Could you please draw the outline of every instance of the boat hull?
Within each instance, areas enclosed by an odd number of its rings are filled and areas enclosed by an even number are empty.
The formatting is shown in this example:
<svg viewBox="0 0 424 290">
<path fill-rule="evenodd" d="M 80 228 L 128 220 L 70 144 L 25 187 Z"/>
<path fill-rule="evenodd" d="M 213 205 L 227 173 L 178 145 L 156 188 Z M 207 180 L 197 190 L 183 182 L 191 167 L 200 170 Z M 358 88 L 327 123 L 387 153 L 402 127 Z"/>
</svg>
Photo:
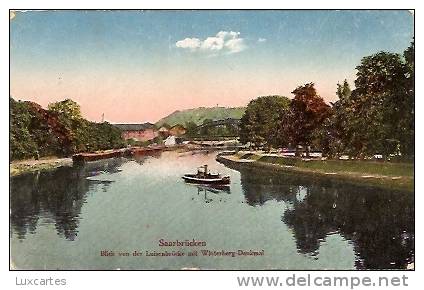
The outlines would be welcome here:
<svg viewBox="0 0 424 290">
<path fill-rule="evenodd" d="M 230 180 L 229 177 L 213 178 L 199 178 L 192 176 L 188 175 L 184 175 L 182 178 L 188 183 L 203 184 L 210 184 L 223 185 L 230 184 Z"/>
</svg>

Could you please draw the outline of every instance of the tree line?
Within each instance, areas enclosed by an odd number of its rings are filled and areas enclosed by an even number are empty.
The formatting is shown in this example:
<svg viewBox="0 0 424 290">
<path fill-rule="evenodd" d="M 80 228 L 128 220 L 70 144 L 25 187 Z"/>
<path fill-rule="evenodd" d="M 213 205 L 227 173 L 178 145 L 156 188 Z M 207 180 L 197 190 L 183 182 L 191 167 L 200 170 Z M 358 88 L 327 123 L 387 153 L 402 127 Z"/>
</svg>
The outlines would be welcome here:
<svg viewBox="0 0 424 290">
<path fill-rule="evenodd" d="M 250 143 L 256 146 L 297 148 L 301 146 L 307 150 L 312 149 L 320 150 L 329 156 L 347 154 L 353 157 L 362 158 L 376 154 L 381 154 L 385 156 L 401 156 L 406 159 L 414 157 L 414 100 L 415 96 L 414 85 L 414 41 L 402 54 L 386 52 L 381 52 L 362 58 L 361 62 L 356 68 L 356 77 L 353 91 L 346 79 L 337 85 L 336 94 L 338 98 L 336 102 L 328 104 L 318 94 L 313 83 L 309 83 L 299 86 L 292 91 L 293 99 L 282 96 L 270 96 L 258 97 L 249 103 L 240 123 L 240 139 L 242 143 Z"/>
<path fill-rule="evenodd" d="M 39 104 L 27 101 L 17 101 L 10 97 L 10 156 L 12 160 L 46 156 L 69 156 L 75 153 L 125 147 L 125 142 L 121 136 L 121 130 L 106 122 L 100 123 L 91 122 L 82 117 L 80 107 L 77 103 L 69 99 L 62 101 L 49 104 L 47 109 L 42 108 Z"/>
</svg>

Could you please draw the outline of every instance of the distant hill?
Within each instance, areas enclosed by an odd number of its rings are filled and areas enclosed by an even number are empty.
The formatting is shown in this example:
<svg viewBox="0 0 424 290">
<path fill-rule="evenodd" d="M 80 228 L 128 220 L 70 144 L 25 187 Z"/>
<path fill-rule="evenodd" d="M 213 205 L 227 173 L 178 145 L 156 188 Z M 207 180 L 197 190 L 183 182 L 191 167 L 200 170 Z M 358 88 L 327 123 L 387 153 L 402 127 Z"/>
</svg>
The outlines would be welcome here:
<svg viewBox="0 0 424 290">
<path fill-rule="evenodd" d="M 213 107 L 209 108 L 203 107 L 198 108 L 179 111 L 178 110 L 167 116 L 161 119 L 154 124 L 158 127 L 165 123 L 169 124 L 171 126 L 178 124 L 184 125 L 188 122 L 191 121 L 198 125 L 202 124 L 205 119 L 218 120 L 229 118 L 240 119 L 244 113 L 246 108 L 244 107 L 227 108 L 225 107 Z"/>
</svg>

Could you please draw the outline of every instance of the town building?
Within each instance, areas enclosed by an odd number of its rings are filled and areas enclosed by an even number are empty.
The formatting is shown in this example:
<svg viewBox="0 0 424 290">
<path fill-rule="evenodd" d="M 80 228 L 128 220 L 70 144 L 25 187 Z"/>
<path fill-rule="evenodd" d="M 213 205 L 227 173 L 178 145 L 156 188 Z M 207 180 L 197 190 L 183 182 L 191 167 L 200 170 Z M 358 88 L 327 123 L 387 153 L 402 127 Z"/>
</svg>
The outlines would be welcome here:
<svg viewBox="0 0 424 290">
<path fill-rule="evenodd" d="M 148 123 L 144 123 L 140 124 L 115 124 L 113 125 L 122 130 L 122 138 L 126 140 L 127 140 L 131 139 L 135 141 L 139 141 L 143 142 L 152 140 L 159 135 L 157 130 L 154 124 Z"/>
<path fill-rule="evenodd" d="M 174 136 L 171 135 L 164 140 L 164 145 L 168 147 L 171 147 L 176 145 L 183 144 L 183 142 L 182 138 L 181 138 Z"/>
<path fill-rule="evenodd" d="M 161 136 L 166 138 L 167 137 L 170 135 L 169 132 L 169 128 L 168 128 L 165 126 L 161 126 L 158 130 L 158 131 L 160 135 Z"/>
<path fill-rule="evenodd" d="M 185 134 L 186 133 L 186 129 L 184 128 L 185 127 L 179 124 L 177 124 L 173 126 L 169 129 L 169 134 L 173 136 L 181 136 Z"/>
</svg>

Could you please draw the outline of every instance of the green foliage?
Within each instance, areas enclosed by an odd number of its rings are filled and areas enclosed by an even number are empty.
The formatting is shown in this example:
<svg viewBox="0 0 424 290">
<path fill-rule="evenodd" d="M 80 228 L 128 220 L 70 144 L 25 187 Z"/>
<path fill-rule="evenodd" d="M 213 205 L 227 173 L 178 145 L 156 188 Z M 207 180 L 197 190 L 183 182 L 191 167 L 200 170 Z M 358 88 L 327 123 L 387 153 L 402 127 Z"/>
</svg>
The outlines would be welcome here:
<svg viewBox="0 0 424 290">
<path fill-rule="evenodd" d="M 155 127 L 161 128 L 159 127 L 163 127 L 167 129 L 170 129 L 171 127 L 168 123 L 164 122 L 166 123 L 161 124 L 163 125 L 157 126 Z"/>
<path fill-rule="evenodd" d="M 10 113 L 11 117 L 10 130 L 10 151 L 11 159 L 19 159 L 36 156 L 37 145 L 33 139 L 30 133 L 28 128 L 31 121 L 31 116 L 29 112 L 28 104 L 25 102 L 18 102 L 11 98 L 10 99 Z"/>
<path fill-rule="evenodd" d="M 315 147 L 323 147 L 322 138 L 318 138 L 321 134 L 317 132 L 321 127 L 324 122 L 331 114 L 331 109 L 317 93 L 313 83 L 309 83 L 298 87 L 292 92 L 295 96 L 291 102 L 289 111 L 283 121 L 282 128 L 286 133 L 292 146 L 299 145 L 307 146 L 315 145 Z"/>
<path fill-rule="evenodd" d="M 186 136 L 189 137 L 194 137 L 198 135 L 197 128 L 197 127 L 196 123 L 190 121 L 186 123 L 185 124 L 186 132 Z"/>
<path fill-rule="evenodd" d="M 317 93 L 312 82 L 298 87 L 292 93 L 296 96 L 284 105 L 277 104 L 275 97 L 262 97 L 250 102 L 241 120 L 240 142 L 244 143 L 251 142 L 257 145 L 279 146 L 296 145 L 310 146 L 323 151 L 326 155 L 333 156 L 345 154 L 360 158 L 377 154 L 382 154 L 387 157 L 395 155 L 404 159 L 412 158 L 414 154 L 414 118 L 415 94 L 414 87 L 415 69 L 414 41 L 402 55 L 396 53 L 380 52 L 362 59 L 360 65 L 356 67 L 357 71 L 354 90 L 352 91 L 346 79 L 342 84 L 338 84 L 336 93 L 339 99 L 329 107 Z M 275 127 L 275 123 L 281 124 Z"/>
<path fill-rule="evenodd" d="M 79 105 L 75 102 L 69 99 L 48 105 L 49 110 L 46 110 L 36 103 L 16 101 L 10 98 L 11 122 L 11 134 L 10 139 L 12 160 L 52 155 L 61 156 L 68 156 L 75 153 L 124 147 L 125 143 L 121 136 L 121 131 L 114 126 L 106 122 L 102 123 L 97 123 L 91 122 L 82 118 Z"/>
<path fill-rule="evenodd" d="M 227 124 L 226 124 L 223 130 L 225 130 L 224 131 L 223 135 L 226 136 L 232 137 L 240 135 L 239 134 L 239 126 L 234 124 L 229 124 L 231 123 Z"/>
<path fill-rule="evenodd" d="M 159 144 L 163 144 L 164 140 L 165 139 L 161 136 L 159 136 L 155 137 L 152 141 L 153 141 L 153 143 Z"/>
<path fill-rule="evenodd" d="M 101 150 L 122 148 L 125 144 L 124 140 L 121 137 L 121 131 L 117 128 L 107 122 L 99 123 L 92 122 L 88 122 L 87 131 L 89 134 L 88 139 L 87 137 L 86 151 L 94 151 Z"/>
<path fill-rule="evenodd" d="M 415 126 L 415 83 L 415 45 L 413 40 L 410 45 L 405 51 L 404 54 L 406 69 L 406 84 L 405 109 L 405 113 L 404 117 L 399 125 L 403 129 L 402 134 L 400 137 L 400 149 L 405 155 L 409 156 L 413 156 L 415 148 L 414 144 Z"/>
<path fill-rule="evenodd" d="M 336 94 L 340 99 L 333 103 L 330 114 L 323 122 L 321 126 L 314 131 L 315 137 L 319 144 L 314 144 L 323 151 L 324 154 L 331 155 L 341 155 L 349 152 L 344 141 L 348 138 L 346 129 L 351 119 L 351 113 L 348 106 L 350 101 L 351 91 L 350 86 L 345 78 L 343 84 L 338 83 Z"/>
<path fill-rule="evenodd" d="M 45 110 L 37 104 L 32 102 L 17 102 L 12 99 L 10 100 L 11 120 L 11 135 L 10 139 L 11 145 L 11 159 L 18 159 L 42 156 L 53 155 L 64 155 L 69 153 L 69 146 L 72 137 L 69 130 L 60 122 L 56 114 Z"/>
<path fill-rule="evenodd" d="M 350 97 L 352 92 L 350 87 L 346 79 L 345 79 L 342 85 L 341 86 L 338 82 L 337 86 L 337 90 L 336 95 L 338 96 L 339 100 L 348 100 Z"/>
<path fill-rule="evenodd" d="M 280 123 L 287 113 L 289 108 L 290 101 L 287 97 L 281 96 L 262 96 L 264 97 L 259 97 L 251 101 L 248 105 L 245 112 L 240 121 L 240 141 L 243 143 L 252 142 L 257 146 L 265 144 L 269 146 L 274 146 L 280 144 L 288 138 L 280 130 Z"/>
<path fill-rule="evenodd" d="M 212 132 L 210 132 L 210 127 L 206 126 L 203 126 L 200 130 L 200 135 L 203 136 L 208 136 L 212 134 Z M 202 123 L 202 125 L 207 125 L 213 122 L 212 121 L 211 119 L 204 119 Z"/>
<path fill-rule="evenodd" d="M 209 139 L 214 139 L 222 137 L 233 137 L 238 136 L 239 129 L 237 120 L 231 119 L 214 121 L 210 119 L 204 119 L 201 126 L 197 126 L 194 122 L 188 122 L 185 124 L 186 132 L 185 136 L 189 138 L 194 138 L 199 137 Z"/>
<path fill-rule="evenodd" d="M 346 149 L 351 155 L 358 156 L 372 155 L 378 153 L 385 155 L 400 153 L 405 156 L 413 156 L 414 144 L 414 101 L 413 78 L 413 66 L 403 59 L 401 55 L 393 53 L 381 52 L 364 58 L 357 68 L 357 77 L 355 81 L 355 89 L 348 100 L 341 100 L 339 115 L 344 115 L 349 119 L 344 125 L 341 139 Z M 407 59 L 411 59 L 409 49 L 405 53 Z"/>
<path fill-rule="evenodd" d="M 74 101 L 70 99 L 65 99 L 65 100 L 49 104 L 48 106 L 48 110 L 54 112 L 55 112 L 62 116 L 66 119 L 73 120 L 77 120 L 82 119 L 81 111 L 80 108 L 79 104 Z"/>
</svg>

